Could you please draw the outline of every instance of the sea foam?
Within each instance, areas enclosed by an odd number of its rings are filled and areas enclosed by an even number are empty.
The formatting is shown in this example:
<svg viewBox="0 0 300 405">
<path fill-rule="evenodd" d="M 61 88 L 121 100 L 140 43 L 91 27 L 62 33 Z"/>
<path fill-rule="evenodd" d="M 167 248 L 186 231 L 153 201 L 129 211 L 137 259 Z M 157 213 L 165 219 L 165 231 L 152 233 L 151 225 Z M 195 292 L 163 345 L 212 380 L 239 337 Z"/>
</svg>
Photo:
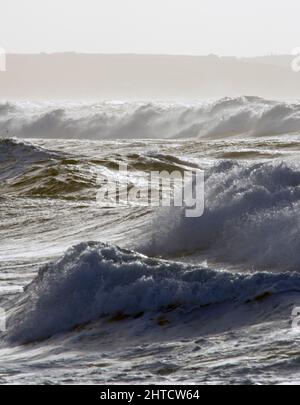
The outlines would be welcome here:
<svg viewBox="0 0 300 405">
<path fill-rule="evenodd" d="M 148 239 L 140 249 L 149 255 L 177 255 L 181 252 L 203 252 L 206 256 L 231 264 L 243 264 L 249 269 L 255 270 L 290 271 L 300 271 L 300 167 L 298 162 L 274 160 L 270 163 L 223 161 L 217 163 L 211 168 L 206 171 L 205 190 L 205 210 L 203 216 L 196 218 L 186 218 L 183 211 L 179 209 L 164 210 L 161 214 L 157 214 L 152 226 L 152 238 Z"/>
<path fill-rule="evenodd" d="M 145 312 L 156 312 L 171 306 L 189 310 L 198 307 L 229 302 L 241 305 L 265 294 L 273 294 L 300 290 L 300 276 L 296 273 L 276 274 L 268 273 L 242 274 L 211 270 L 203 267 L 152 259 L 132 251 L 121 249 L 116 246 L 93 242 L 79 244 L 68 250 L 63 257 L 43 267 L 37 276 L 15 303 L 9 314 L 7 339 L 11 342 L 26 342 L 49 337 L 57 333 L 69 330 L 79 325 L 96 320 L 100 317 L 122 313 L 128 315 L 134 315 Z"/>
<path fill-rule="evenodd" d="M 186 104 L 179 103 L 137 102 L 85 104 L 83 103 L 76 105 L 72 103 L 62 105 L 58 104 L 4 104 L 0 105 L 0 135 L 7 133 L 20 137 L 93 139 L 172 138 L 214 138 L 238 136 L 253 137 L 300 133 L 300 104 L 266 100 L 258 97 L 238 97 L 236 98 L 224 98 L 215 101 Z"/>
</svg>

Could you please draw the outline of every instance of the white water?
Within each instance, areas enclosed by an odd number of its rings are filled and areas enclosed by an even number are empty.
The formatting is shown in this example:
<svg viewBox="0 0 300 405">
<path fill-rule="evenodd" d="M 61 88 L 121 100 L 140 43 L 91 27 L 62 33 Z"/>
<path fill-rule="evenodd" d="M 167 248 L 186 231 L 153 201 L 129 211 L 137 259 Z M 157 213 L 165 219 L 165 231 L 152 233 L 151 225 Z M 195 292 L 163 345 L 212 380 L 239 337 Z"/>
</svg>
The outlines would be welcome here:
<svg viewBox="0 0 300 405">
<path fill-rule="evenodd" d="M 251 124 L 242 138 L 228 138 L 229 131 L 220 139 L 202 139 L 208 132 L 199 132 L 201 140 L 83 140 L 45 139 L 9 140 L 0 142 L 1 223 L 0 227 L 0 306 L 7 310 L 8 328 L 1 338 L 0 357 L 0 381 L 4 383 L 61 383 L 138 382 L 241 383 L 290 383 L 299 381 L 299 333 L 291 328 L 291 311 L 300 304 L 299 245 L 298 219 L 300 191 L 299 144 L 296 104 L 290 105 L 253 98 L 209 102 L 201 107 L 181 106 L 155 106 L 156 114 L 152 124 L 136 126 L 136 113 L 133 127 L 136 134 L 173 135 L 201 115 L 208 126 L 223 123 L 215 120 L 225 112 L 235 115 L 238 110 L 252 109 Z M 186 219 L 178 209 L 156 211 L 144 207 L 99 209 L 95 202 L 97 174 L 105 173 L 122 180 L 117 171 L 119 161 L 128 163 L 131 183 L 141 182 L 143 171 L 203 168 L 206 174 L 205 214 L 201 217 Z M 0 113 L 3 126 L 14 127 L 15 135 L 24 135 L 24 121 L 33 123 L 33 116 L 45 113 L 45 106 L 19 105 L 2 105 Z M 77 114 L 76 137 L 83 137 L 88 133 L 78 114 L 92 116 L 89 107 L 73 106 L 72 114 Z M 117 121 L 125 137 L 124 123 L 130 115 L 126 104 L 111 104 L 108 108 L 120 110 L 127 118 L 107 120 L 111 129 Z M 30 136 L 44 136 L 50 127 L 38 127 Z M 280 136 L 269 133 L 275 125 L 287 132 Z M 62 124 L 74 128 L 74 118 L 66 120 L 64 111 Z M 269 136 L 263 138 L 262 117 Z M 273 108 L 280 121 L 280 126 L 272 117 Z M 100 132 L 92 138 L 117 132 Z M 214 131 L 210 138 L 219 138 Z"/>
<path fill-rule="evenodd" d="M 28 103 L 4 104 L 0 105 L 0 130 L 3 134 L 7 133 L 11 136 L 47 138 L 105 139 L 152 138 L 158 139 L 167 138 L 188 138 L 195 137 L 218 138 L 237 136 L 250 137 L 299 133 L 300 119 L 300 104 L 293 102 L 280 102 L 254 97 L 241 97 L 237 98 L 225 98 L 213 101 L 196 103 L 189 105 L 163 102 L 159 103 L 130 102 L 105 102 L 96 104 L 72 103 Z"/>
</svg>

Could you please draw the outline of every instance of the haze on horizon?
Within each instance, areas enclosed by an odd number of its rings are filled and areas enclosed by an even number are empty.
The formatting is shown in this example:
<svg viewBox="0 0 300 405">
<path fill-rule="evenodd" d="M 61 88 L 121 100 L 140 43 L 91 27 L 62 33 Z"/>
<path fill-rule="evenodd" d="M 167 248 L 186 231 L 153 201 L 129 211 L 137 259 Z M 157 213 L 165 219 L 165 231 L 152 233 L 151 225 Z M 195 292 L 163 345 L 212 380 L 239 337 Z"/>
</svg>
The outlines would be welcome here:
<svg viewBox="0 0 300 405">
<path fill-rule="evenodd" d="M 213 53 L 218 55 L 251 56 L 273 54 L 290 54 L 291 50 L 300 46 L 300 5 L 299 0 L 255 0 L 247 4 L 238 0 L 162 0 L 76 0 L 53 0 L 49 2 L 38 0 L 28 0 L 24 2 L 17 0 L 1 0 L 0 13 L 0 45 L 9 53 L 48 53 L 72 51 L 82 53 L 114 53 L 196 55 L 205 55 Z"/>
</svg>

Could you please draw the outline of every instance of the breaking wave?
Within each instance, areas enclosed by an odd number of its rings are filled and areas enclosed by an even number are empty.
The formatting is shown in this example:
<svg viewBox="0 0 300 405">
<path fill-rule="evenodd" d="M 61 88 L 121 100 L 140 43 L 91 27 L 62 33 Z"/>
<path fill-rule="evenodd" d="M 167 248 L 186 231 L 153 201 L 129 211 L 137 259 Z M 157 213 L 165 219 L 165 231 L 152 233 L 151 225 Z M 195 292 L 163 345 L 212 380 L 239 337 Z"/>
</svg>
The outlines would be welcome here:
<svg viewBox="0 0 300 405">
<path fill-rule="evenodd" d="M 249 269 L 291 270 L 300 271 L 300 167 L 299 162 L 275 160 L 271 163 L 256 163 L 229 161 L 221 161 L 207 171 L 205 186 L 205 207 L 204 216 L 197 218 L 186 218 L 183 211 L 179 209 L 172 209 L 159 215 L 154 222 L 152 231 L 153 237 L 151 242 L 147 242 L 143 249 L 147 254 L 156 255 L 170 255 L 182 252 L 202 252 L 214 259 L 233 264 L 245 264 Z"/>
<path fill-rule="evenodd" d="M 236 136 L 240 135 L 252 137 L 299 133 L 300 129 L 300 104 L 265 100 L 257 97 L 240 97 L 236 98 L 225 98 L 215 101 L 189 105 L 181 104 L 151 103 L 123 103 L 75 104 L 53 105 L 20 103 L 15 105 L 5 104 L 0 105 L 0 133 L 9 133 L 19 137 L 58 138 L 97 139 L 163 138 L 187 138 L 198 137 L 215 138 Z"/>
<path fill-rule="evenodd" d="M 189 310 L 209 305 L 230 302 L 239 305 L 279 293 L 300 292 L 300 277 L 298 273 L 275 274 L 269 273 L 243 274 L 216 271 L 196 266 L 151 259 L 132 251 L 124 250 L 111 245 L 93 242 L 88 242 L 76 246 L 68 250 L 62 258 L 47 265 L 40 270 L 38 275 L 17 301 L 10 313 L 7 338 L 11 342 L 27 342 L 47 338 L 55 334 L 70 330 L 79 325 L 94 321 L 101 317 L 122 313 L 126 315 L 141 316 L 145 312 L 154 312 L 169 308 L 178 308 Z"/>
</svg>

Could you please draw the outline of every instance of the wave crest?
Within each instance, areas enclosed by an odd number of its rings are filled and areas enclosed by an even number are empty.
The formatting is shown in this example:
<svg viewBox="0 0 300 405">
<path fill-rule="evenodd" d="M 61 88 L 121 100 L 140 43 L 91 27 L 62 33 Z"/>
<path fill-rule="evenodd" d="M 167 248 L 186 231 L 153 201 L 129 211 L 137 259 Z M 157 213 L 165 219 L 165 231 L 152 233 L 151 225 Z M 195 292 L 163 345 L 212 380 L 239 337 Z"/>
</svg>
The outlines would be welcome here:
<svg viewBox="0 0 300 405">
<path fill-rule="evenodd" d="M 8 325 L 8 339 L 12 342 L 26 342 L 49 337 L 57 333 L 69 330 L 80 324 L 96 320 L 100 317 L 120 313 L 131 315 L 146 311 L 155 312 L 167 307 L 175 306 L 191 310 L 196 306 L 198 307 L 227 302 L 243 303 L 257 299 L 263 295 L 294 291 L 300 291 L 300 276 L 296 274 L 282 274 L 258 273 L 253 275 L 214 271 L 196 266 L 151 259 L 137 253 L 101 243 L 89 242 L 73 247 L 60 259 L 42 268 L 36 278 L 27 288 L 15 304 L 10 314 Z"/>
<path fill-rule="evenodd" d="M 19 137 L 99 139 L 168 138 L 209 138 L 230 137 L 240 135 L 252 137 L 299 133 L 300 129 L 300 104 L 266 100 L 256 97 L 238 97 L 236 98 L 225 98 L 215 101 L 187 105 L 183 104 L 149 103 L 111 103 L 68 105 L 26 105 L 19 104 L 14 108 L 4 105 L 0 106 L 0 132 L 8 131 Z"/>
<path fill-rule="evenodd" d="M 95 175 L 91 175 L 89 168 L 89 164 L 84 162 L 79 158 L 74 158 L 70 155 L 51 151 L 34 145 L 28 142 L 20 141 L 16 139 L 0 139 L 0 167 L 1 171 L 0 178 L 2 191 L 9 194 L 13 193 L 24 196 L 31 197 L 63 197 L 72 198 L 72 194 L 95 187 L 96 180 Z M 90 198 L 83 193 L 82 198 Z"/>
<path fill-rule="evenodd" d="M 204 252 L 208 257 L 232 264 L 245 264 L 248 268 L 272 270 L 300 270 L 300 168 L 299 163 L 274 161 L 273 163 L 240 163 L 232 161 L 222 161 L 207 171 L 205 186 L 205 211 L 203 216 L 198 218 L 186 218 L 181 210 L 170 210 L 167 215 L 165 211 L 154 222 L 152 243 L 148 242 L 143 249 L 147 254 L 160 255 L 179 254 L 179 252 Z"/>
</svg>

